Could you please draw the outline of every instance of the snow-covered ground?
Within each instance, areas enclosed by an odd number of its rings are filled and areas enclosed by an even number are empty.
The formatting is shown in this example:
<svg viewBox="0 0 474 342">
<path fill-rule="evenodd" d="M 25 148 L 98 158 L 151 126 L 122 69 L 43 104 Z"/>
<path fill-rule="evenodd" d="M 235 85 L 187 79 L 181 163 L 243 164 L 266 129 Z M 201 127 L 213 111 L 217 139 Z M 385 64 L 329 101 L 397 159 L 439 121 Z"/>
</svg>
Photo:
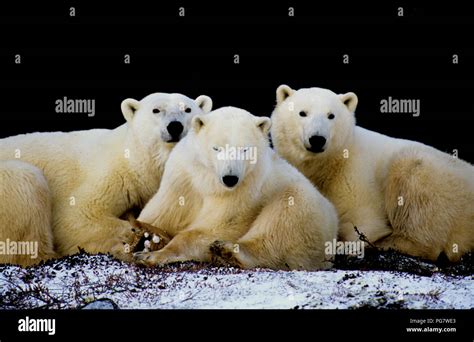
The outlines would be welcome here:
<svg viewBox="0 0 474 342">
<path fill-rule="evenodd" d="M 392 271 L 354 271 L 336 270 L 312 272 L 298 271 L 244 270 L 229 268 L 220 268 L 192 263 L 188 263 L 161 268 L 145 268 L 124 263 L 105 255 L 87 255 L 83 254 L 65 258 L 27 269 L 14 266 L 0 266 L 0 308 L 80 308 L 99 299 L 110 299 L 104 306 L 112 308 L 112 304 L 122 309 L 173 308 L 187 309 L 192 308 L 266 308 L 270 309 L 307 308 L 341 309 L 366 307 L 391 308 L 474 309 L 474 284 L 472 275 L 450 276 L 435 272 L 431 277 Z"/>
</svg>

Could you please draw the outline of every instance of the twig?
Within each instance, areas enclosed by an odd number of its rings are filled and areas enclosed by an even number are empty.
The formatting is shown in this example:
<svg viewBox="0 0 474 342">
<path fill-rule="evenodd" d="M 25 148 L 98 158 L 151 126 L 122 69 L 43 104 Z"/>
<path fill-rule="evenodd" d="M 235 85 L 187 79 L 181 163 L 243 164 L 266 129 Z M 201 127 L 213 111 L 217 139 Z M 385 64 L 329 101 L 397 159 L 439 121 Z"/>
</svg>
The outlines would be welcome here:
<svg viewBox="0 0 474 342">
<path fill-rule="evenodd" d="M 377 249 L 378 249 L 375 245 L 370 242 L 364 233 L 360 232 L 357 227 L 358 226 L 354 226 L 354 229 L 355 231 L 358 235 L 360 240 L 367 243 L 370 247 Z"/>
</svg>

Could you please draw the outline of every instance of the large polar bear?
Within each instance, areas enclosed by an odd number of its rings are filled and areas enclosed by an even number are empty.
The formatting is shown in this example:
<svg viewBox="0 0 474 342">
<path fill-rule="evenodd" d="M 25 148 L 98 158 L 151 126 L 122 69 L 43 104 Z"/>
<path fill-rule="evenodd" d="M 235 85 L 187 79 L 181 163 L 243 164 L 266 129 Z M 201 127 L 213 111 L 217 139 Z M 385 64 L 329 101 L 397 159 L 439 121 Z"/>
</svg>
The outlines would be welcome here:
<svg viewBox="0 0 474 342">
<path fill-rule="evenodd" d="M 99 129 L 66 133 L 59 132 L 24 134 L 0 140 L 0 178 L 3 198 L 0 220 L 3 226 L 7 221 L 8 227 L 0 227 L 0 241 L 35 238 L 41 241 L 50 241 L 52 231 L 56 252 L 60 255 L 75 253 L 79 247 L 91 253 L 108 252 L 124 259 L 128 256 L 125 246 L 137 240 L 136 231 L 129 222 L 121 219 L 122 214 L 134 207 L 142 207 L 158 190 L 165 163 L 171 150 L 182 137 L 186 135 L 193 116 L 211 111 L 212 101 L 208 96 L 199 96 L 195 101 L 181 94 L 154 93 L 138 101 L 130 98 L 123 101 L 121 107 L 126 123 L 113 130 Z M 50 242 L 44 242 L 43 247 L 49 249 L 40 255 L 50 255 Z M 26 198 L 22 191 L 28 191 L 35 194 Z M 37 173 L 40 169 L 48 183 Z M 24 163 L 28 163 L 36 168 L 27 168 Z M 44 240 L 44 234 L 50 236 Z M 38 196 L 45 198 L 36 200 Z"/>
<path fill-rule="evenodd" d="M 354 240 L 358 238 L 354 225 L 371 241 L 384 248 L 393 248 L 405 253 L 434 260 L 443 252 L 452 261 L 458 260 L 465 253 L 474 249 L 474 167 L 466 162 L 417 142 L 393 138 L 356 126 L 354 114 L 358 101 L 357 96 L 353 93 L 338 95 L 327 89 L 314 88 L 294 90 L 283 84 L 277 90 L 277 105 L 272 115 L 272 138 L 278 153 L 307 176 L 336 207 L 340 221 L 340 237 L 344 240 Z"/>
<path fill-rule="evenodd" d="M 159 190 L 142 211 L 138 219 L 159 228 L 154 231 L 158 236 L 162 232 L 171 237 L 171 241 L 161 250 L 153 252 L 140 252 L 135 254 L 136 260 L 147 265 L 155 265 L 187 260 L 224 262 L 246 268 L 259 266 L 277 269 L 317 269 L 330 267 L 333 255 L 325 255 L 325 243 L 336 238 L 338 224 L 336 211 L 330 202 L 322 196 L 302 174 L 274 153 L 269 146 L 268 135 L 271 124 L 270 118 L 256 117 L 241 109 L 226 106 L 205 116 L 197 116 L 193 119 L 191 131 L 175 148 L 170 156 L 163 175 L 163 180 Z"/>
</svg>

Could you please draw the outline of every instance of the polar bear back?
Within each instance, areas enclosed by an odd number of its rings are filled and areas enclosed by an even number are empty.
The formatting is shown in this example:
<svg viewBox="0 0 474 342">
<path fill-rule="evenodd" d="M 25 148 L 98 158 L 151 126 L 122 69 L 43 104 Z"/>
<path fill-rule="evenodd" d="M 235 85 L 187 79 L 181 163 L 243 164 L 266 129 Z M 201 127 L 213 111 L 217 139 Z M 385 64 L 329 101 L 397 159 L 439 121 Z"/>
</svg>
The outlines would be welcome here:
<svg viewBox="0 0 474 342">
<path fill-rule="evenodd" d="M 60 189 L 65 193 L 69 193 L 87 177 L 107 171 L 110 167 L 110 156 L 123 153 L 123 139 L 121 135 L 125 136 L 125 127 L 121 126 L 115 130 L 97 129 L 65 133 L 61 132 L 35 133 L 18 135 L 0 140 L 0 160 L 19 160 L 30 163 L 43 171 L 53 193 Z M 62 177 L 63 174 L 75 175 L 72 177 Z"/>
</svg>

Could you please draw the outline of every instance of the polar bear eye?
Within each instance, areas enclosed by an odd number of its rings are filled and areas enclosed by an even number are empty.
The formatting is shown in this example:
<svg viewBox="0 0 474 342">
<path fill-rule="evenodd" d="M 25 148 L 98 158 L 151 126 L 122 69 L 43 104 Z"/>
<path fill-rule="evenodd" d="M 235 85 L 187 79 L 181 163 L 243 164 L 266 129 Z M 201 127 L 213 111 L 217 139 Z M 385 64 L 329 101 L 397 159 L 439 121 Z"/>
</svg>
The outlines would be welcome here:
<svg viewBox="0 0 474 342">
<path fill-rule="evenodd" d="M 300 117 L 306 117 L 307 115 L 308 114 L 304 111 L 300 111 L 299 113 Z"/>
<path fill-rule="evenodd" d="M 334 120 L 335 116 L 333 113 L 329 113 L 328 115 L 328 119 L 332 120 L 333 118 Z"/>
<path fill-rule="evenodd" d="M 191 113 L 191 107 L 190 109 L 189 107 L 184 110 L 186 113 Z"/>
<path fill-rule="evenodd" d="M 217 146 L 213 146 L 213 150 L 217 152 L 221 151 L 219 150 L 221 149 Z"/>
<path fill-rule="evenodd" d="M 161 111 L 157 108 L 155 108 L 151 111 L 155 114 L 161 113 L 159 112 Z"/>
</svg>

